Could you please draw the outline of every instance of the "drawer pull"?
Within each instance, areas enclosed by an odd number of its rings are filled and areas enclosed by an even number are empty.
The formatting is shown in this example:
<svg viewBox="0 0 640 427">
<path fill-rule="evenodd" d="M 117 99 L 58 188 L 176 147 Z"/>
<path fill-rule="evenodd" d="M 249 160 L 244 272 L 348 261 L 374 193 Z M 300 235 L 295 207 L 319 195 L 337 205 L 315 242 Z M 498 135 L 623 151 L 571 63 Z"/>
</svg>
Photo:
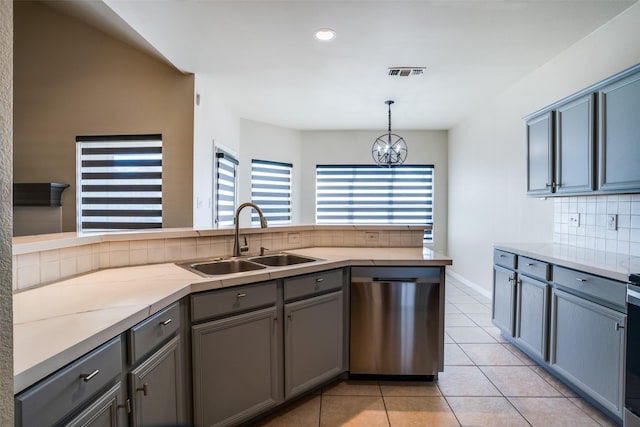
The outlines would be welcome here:
<svg viewBox="0 0 640 427">
<path fill-rule="evenodd" d="M 81 374 L 80 377 L 84 382 L 88 382 L 100 373 L 99 369 L 97 369 L 95 370 L 89 374 Z"/>
<path fill-rule="evenodd" d="M 318 283 L 320 283 L 324 281 L 324 279 L 322 278 L 317 278 L 316 281 Z"/>
<path fill-rule="evenodd" d="M 170 324 L 171 322 L 172 324 L 172 319 L 170 318 L 166 320 L 161 322 L 160 323 L 161 326 L 166 326 Z"/>
<path fill-rule="evenodd" d="M 499 258 L 506 258 L 506 255 L 502 254 L 501 255 L 500 253 Z"/>
<path fill-rule="evenodd" d="M 137 388 L 136 391 L 142 391 L 144 396 L 147 396 L 148 392 L 148 384 L 146 383 L 145 382 L 141 388 Z"/>
<path fill-rule="evenodd" d="M 616 322 L 615 326 L 615 330 L 617 331 L 621 331 L 619 330 L 624 329 L 624 326 L 622 325 L 618 322 Z"/>
<path fill-rule="evenodd" d="M 582 283 L 587 282 L 587 279 L 580 278 L 576 278 L 576 282 L 577 281 Z"/>
<path fill-rule="evenodd" d="M 237 299 L 238 299 L 246 297 L 248 295 L 245 293 L 239 293 L 236 295 Z"/>
<path fill-rule="evenodd" d="M 532 263 L 526 263 L 527 266 L 533 266 L 536 264 Z"/>
</svg>

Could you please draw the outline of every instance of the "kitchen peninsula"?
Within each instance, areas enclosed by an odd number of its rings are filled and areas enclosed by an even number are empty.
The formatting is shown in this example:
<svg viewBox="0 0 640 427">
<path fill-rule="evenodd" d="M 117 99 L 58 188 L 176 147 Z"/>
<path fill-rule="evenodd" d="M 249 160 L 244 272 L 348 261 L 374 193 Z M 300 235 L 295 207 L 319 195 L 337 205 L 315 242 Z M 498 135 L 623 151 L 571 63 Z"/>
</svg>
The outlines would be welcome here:
<svg viewBox="0 0 640 427">
<path fill-rule="evenodd" d="M 413 266 L 441 268 L 443 278 L 445 265 L 452 265 L 451 259 L 422 247 L 422 227 L 325 227 L 309 226 L 272 228 L 269 233 L 256 229 L 241 230 L 248 237 L 251 254 L 255 254 L 259 247 L 272 246 L 275 253 L 280 251 L 315 258 L 316 262 L 204 278 L 175 264 L 189 254 L 191 259 L 224 256 L 229 246 L 230 234 L 225 231 L 166 230 L 160 240 L 157 233 L 121 234 L 105 236 L 64 236 L 58 241 L 32 238 L 29 242 L 15 244 L 17 257 L 39 253 L 41 273 L 53 255 L 72 248 L 77 256 L 82 245 L 110 245 L 110 261 L 123 262 L 117 258 L 125 245 L 130 249 L 129 262 L 144 240 L 149 264 L 105 268 L 16 292 L 14 296 L 14 330 L 15 390 L 17 394 L 107 342 L 141 324 L 174 303 L 188 301 L 193 294 L 206 295 L 207 291 L 258 283 L 279 283 L 293 277 L 322 277 L 326 273 L 337 272 L 346 279 L 350 266 Z M 194 247 L 183 251 L 181 255 L 155 264 L 150 258 L 153 250 L 163 240 L 166 255 L 174 248 L 175 238 L 186 248 L 193 238 Z M 324 246 L 339 238 L 350 246 Z M 348 288 L 348 280 L 344 280 L 344 293 Z M 377 248 L 366 240 L 376 240 Z M 205 257 L 204 247 L 205 242 L 209 248 Z"/>
</svg>

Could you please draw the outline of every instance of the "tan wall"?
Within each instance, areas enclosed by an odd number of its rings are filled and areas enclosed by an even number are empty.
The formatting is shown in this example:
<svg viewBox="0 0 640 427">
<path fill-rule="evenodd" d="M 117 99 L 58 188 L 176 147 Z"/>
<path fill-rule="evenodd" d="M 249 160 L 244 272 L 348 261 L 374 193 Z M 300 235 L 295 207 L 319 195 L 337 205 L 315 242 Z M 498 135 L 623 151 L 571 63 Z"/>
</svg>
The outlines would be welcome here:
<svg viewBox="0 0 640 427">
<path fill-rule="evenodd" d="M 11 237 L 12 223 L 11 199 L 12 169 L 12 134 L 13 122 L 12 105 L 13 83 L 13 3 L 9 1 L 0 1 L 0 426 L 14 426 L 13 415 L 13 367 L 12 282 L 12 241 Z"/>
<path fill-rule="evenodd" d="M 92 135 L 161 133 L 163 137 L 163 214 L 165 227 L 184 227 L 192 225 L 193 105 L 194 77 L 180 72 L 168 65 L 137 50 L 79 21 L 37 2 L 15 2 L 14 33 L 15 42 L 14 101 L 15 114 L 14 139 L 14 182 L 62 182 L 72 185 L 63 193 L 63 231 L 74 231 L 76 227 L 75 208 L 76 166 L 75 136 Z"/>
</svg>

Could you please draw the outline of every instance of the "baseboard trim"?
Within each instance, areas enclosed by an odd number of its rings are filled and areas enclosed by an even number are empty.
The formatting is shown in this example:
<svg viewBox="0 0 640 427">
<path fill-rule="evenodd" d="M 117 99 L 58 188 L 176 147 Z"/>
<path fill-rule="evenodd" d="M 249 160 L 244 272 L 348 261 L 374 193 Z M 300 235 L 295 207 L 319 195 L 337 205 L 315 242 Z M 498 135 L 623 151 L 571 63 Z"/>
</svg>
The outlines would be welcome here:
<svg viewBox="0 0 640 427">
<path fill-rule="evenodd" d="M 492 299 L 492 292 L 486 289 L 472 281 L 469 280 L 463 276 L 447 268 L 447 274 L 453 278 L 459 281 L 473 289 L 487 298 Z"/>
</svg>

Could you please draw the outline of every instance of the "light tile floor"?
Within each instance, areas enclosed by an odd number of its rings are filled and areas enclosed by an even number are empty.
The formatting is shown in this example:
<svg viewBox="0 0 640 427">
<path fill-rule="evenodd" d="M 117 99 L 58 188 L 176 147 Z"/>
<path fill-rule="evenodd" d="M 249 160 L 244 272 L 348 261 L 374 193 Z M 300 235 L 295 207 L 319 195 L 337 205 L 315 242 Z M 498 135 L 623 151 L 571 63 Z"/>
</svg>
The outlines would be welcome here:
<svg viewBox="0 0 640 427">
<path fill-rule="evenodd" d="M 353 426 L 373 427 L 432 426 L 547 426 L 615 426 L 614 422 L 575 394 L 502 337 L 491 321 L 491 300 L 454 279 L 447 276 L 445 316 L 445 368 L 436 382 L 338 381 L 313 394 L 294 402 L 272 415 L 254 424 L 263 426 L 322 427 Z"/>
</svg>

